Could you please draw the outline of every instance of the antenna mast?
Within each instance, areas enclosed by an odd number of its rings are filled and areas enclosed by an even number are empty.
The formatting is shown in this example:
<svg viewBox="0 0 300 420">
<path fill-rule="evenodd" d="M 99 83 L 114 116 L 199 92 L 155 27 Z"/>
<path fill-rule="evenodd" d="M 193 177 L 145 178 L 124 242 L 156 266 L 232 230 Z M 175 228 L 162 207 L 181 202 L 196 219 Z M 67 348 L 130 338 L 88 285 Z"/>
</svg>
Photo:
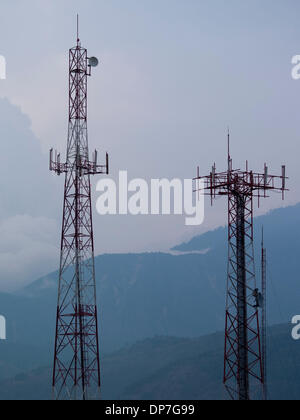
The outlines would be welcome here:
<svg viewBox="0 0 300 420">
<path fill-rule="evenodd" d="M 199 180 L 203 181 L 202 193 L 210 196 L 212 201 L 218 196 L 227 196 L 228 202 L 228 242 L 229 254 L 227 280 L 227 293 L 225 337 L 224 370 L 224 384 L 231 399 L 236 400 L 247 400 L 254 399 L 252 388 L 255 382 L 263 385 L 264 379 L 259 316 L 260 296 L 256 283 L 254 260 L 254 199 L 266 198 L 268 193 L 278 191 L 284 195 L 286 182 L 285 167 L 283 167 L 281 176 L 269 175 L 266 164 L 263 173 L 256 173 L 248 170 L 248 163 L 245 171 L 239 169 L 234 171 L 229 147 L 228 150 L 228 171 L 217 173 L 215 164 L 210 175 L 195 178 L 197 184 Z M 228 147 L 230 138 L 228 133 Z"/>
<path fill-rule="evenodd" d="M 77 43 L 78 45 L 80 41 L 79 34 L 79 14 L 77 14 Z"/>
<path fill-rule="evenodd" d="M 61 163 L 60 154 L 50 152 L 50 170 L 65 175 L 64 206 L 62 230 L 56 329 L 53 375 L 53 387 L 55 400 L 79 400 L 96 399 L 100 397 L 100 370 L 95 270 L 94 257 L 94 241 L 92 217 L 91 190 L 90 178 L 93 174 L 108 174 L 108 155 L 106 155 L 106 165 L 97 165 L 97 151 L 90 160 L 88 144 L 87 105 L 88 78 L 91 74 L 91 67 L 97 65 L 97 60 L 89 59 L 85 48 L 81 47 L 79 40 L 79 25 L 77 16 L 77 46 L 69 50 L 69 125 L 67 146 L 66 161 Z"/>
</svg>

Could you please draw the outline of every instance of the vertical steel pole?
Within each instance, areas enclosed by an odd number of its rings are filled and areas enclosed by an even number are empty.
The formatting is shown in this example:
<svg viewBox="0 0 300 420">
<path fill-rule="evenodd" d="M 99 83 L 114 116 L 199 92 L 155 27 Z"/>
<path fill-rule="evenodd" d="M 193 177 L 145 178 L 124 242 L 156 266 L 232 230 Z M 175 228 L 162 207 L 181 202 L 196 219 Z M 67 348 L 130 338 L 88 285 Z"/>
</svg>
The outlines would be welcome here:
<svg viewBox="0 0 300 420">
<path fill-rule="evenodd" d="M 267 386 L 267 286 L 266 282 L 267 282 L 266 254 L 266 250 L 264 246 L 264 236 L 262 239 L 262 251 L 261 262 L 262 268 L 261 266 L 262 274 L 262 294 L 263 298 L 262 307 L 262 349 L 263 383 L 263 395 L 265 401 L 268 397 L 267 394 L 268 393 Z"/>
<path fill-rule="evenodd" d="M 248 366 L 248 333 L 247 324 L 248 320 L 247 311 L 247 298 L 246 275 L 245 237 L 245 204 L 244 197 L 237 193 L 236 198 L 237 217 L 236 224 L 237 237 L 236 235 L 237 263 L 237 309 L 238 331 L 238 386 L 239 400 L 249 400 L 249 389 Z"/>
</svg>

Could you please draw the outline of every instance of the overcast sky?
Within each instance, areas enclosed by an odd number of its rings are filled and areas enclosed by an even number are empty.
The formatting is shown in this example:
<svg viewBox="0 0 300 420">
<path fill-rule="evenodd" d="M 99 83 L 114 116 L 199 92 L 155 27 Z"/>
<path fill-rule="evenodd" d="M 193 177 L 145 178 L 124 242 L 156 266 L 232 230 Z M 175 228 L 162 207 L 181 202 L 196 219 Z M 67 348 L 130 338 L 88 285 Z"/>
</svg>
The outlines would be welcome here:
<svg viewBox="0 0 300 420">
<path fill-rule="evenodd" d="M 0 53 L 7 59 L 7 81 L 0 80 L 1 201 L 0 206 L 0 290 L 19 287 L 58 267 L 59 234 L 62 214 L 63 179 L 48 173 L 48 148 L 55 147 L 64 154 L 67 140 L 68 50 L 76 42 L 76 14 L 80 13 L 80 37 L 89 54 L 97 56 L 101 63 L 89 81 L 89 138 L 91 149 L 97 147 L 100 152 L 109 151 L 111 158 L 111 177 L 116 178 L 119 170 L 128 170 L 130 178 L 193 178 L 199 164 L 203 174 L 208 173 L 214 160 L 221 171 L 226 167 L 226 132 L 229 125 L 232 133 L 232 153 L 235 167 L 241 167 L 247 158 L 253 170 L 262 170 L 264 162 L 269 162 L 270 171 L 280 174 L 281 165 L 285 164 L 290 177 L 289 186 L 291 190 L 284 205 L 278 196 L 265 201 L 257 214 L 285 205 L 296 204 L 300 199 L 299 137 L 300 133 L 300 81 L 291 79 L 292 57 L 300 52 L 299 0 L 85 0 L 1 0 Z M 226 223 L 226 201 L 220 200 L 212 210 L 207 203 L 205 224 L 198 229 L 185 227 L 183 217 L 101 217 L 94 212 L 96 253 L 163 250 L 206 230 Z M 93 185 L 94 211 L 97 196 L 95 189 L 96 178 Z"/>
</svg>

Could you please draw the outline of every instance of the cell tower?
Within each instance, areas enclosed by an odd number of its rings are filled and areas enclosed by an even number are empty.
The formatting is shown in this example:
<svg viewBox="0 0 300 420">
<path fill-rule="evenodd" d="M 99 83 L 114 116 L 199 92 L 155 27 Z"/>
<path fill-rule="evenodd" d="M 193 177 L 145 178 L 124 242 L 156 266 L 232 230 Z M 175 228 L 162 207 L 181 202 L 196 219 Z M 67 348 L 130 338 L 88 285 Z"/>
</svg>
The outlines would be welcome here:
<svg viewBox="0 0 300 420">
<path fill-rule="evenodd" d="M 86 49 L 81 47 L 79 36 L 77 36 L 77 45 L 69 50 L 69 123 L 66 162 L 61 164 L 60 155 L 50 150 L 50 170 L 59 174 L 65 174 L 64 203 L 62 228 L 57 315 L 53 375 L 53 382 L 54 398 L 60 400 L 86 400 L 100 397 L 100 369 L 95 275 L 94 254 L 94 245 L 92 217 L 90 176 L 97 174 L 108 174 L 108 157 L 106 153 L 106 165 L 97 165 L 97 150 L 94 154 L 91 162 L 89 158 L 87 120 L 87 84 L 88 78 L 91 74 L 91 68 L 98 66 L 98 61 L 95 57 L 89 58 Z"/>
<path fill-rule="evenodd" d="M 224 384 L 231 400 L 249 400 L 253 398 L 252 391 L 252 385 L 258 384 L 263 385 L 264 379 L 260 330 L 259 311 L 261 296 L 257 288 L 256 283 L 254 260 L 254 234 L 253 229 L 254 199 L 266 198 L 269 191 L 281 191 L 283 200 L 286 182 L 285 166 L 282 166 L 282 176 L 269 175 L 266 164 L 262 174 L 249 171 L 247 162 L 245 171 L 239 170 L 233 170 L 232 160 L 230 156 L 230 136 L 228 133 L 228 168 L 226 172 L 217 173 L 215 163 L 209 176 L 201 177 L 198 169 L 198 174 L 195 180 L 199 182 L 196 191 L 203 191 L 203 194 L 211 196 L 211 201 L 219 196 L 228 196 L 228 239 L 229 247 L 226 314 L 224 368 Z M 281 185 L 276 186 L 279 180 Z"/>
</svg>

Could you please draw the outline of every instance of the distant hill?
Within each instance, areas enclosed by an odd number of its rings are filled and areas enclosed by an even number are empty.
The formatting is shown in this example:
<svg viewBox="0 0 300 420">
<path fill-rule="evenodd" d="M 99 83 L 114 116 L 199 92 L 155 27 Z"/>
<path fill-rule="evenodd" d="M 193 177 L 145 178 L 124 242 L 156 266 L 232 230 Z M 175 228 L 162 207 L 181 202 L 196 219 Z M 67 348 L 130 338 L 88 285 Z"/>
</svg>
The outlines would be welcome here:
<svg viewBox="0 0 300 420">
<path fill-rule="evenodd" d="M 103 383 L 102 388 L 102 398 L 113 400 L 217 400 L 224 399 L 225 395 L 222 383 L 223 359 L 223 332 L 195 339 L 190 339 L 158 337 L 142 341 L 125 349 L 103 357 L 102 364 Z M 287 400 L 300 399 L 300 342 L 292 341 L 290 325 L 272 327 L 269 331 L 268 345 L 269 375 L 269 399 L 280 400 Z M 47 368 L 40 368 L 28 373 L 19 374 L 12 379 L 8 379 L 0 382 L 0 393 L 1 399 L 19 399 L 26 400 L 51 398 L 51 370 Z"/>
<path fill-rule="evenodd" d="M 286 321 L 290 321 L 291 317 L 300 312 L 299 260 L 300 254 L 300 204 L 297 205 L 274 210 L 270 212 L 266 215 L 255 218 L 254 223 L 256 270 L 258 277 L 258 281 L 260 281 L 260 260 L 262 229 L 264 227 L 264 242 L 267 249 L 268 293 L 268 304 L 269 320 L 270 324 L 278 324 Z M 181 244 L 173 248 L 173 251 L 186 253 L 206 250 L 210 250 L 204 258 L 211 266 L 209 272 L 214 272 L 218 279 L 223 275 L 224 279 L 224 272 L 221 273 L 217 270 L 225 268 L 221 265 L 223 258 L 227 259 L 227 228 L 221 228 L 193 238 L 189 242 Z M 216 267 L 213 261 L 217 262 Z"/>
<path fill-rule="evenodd" d="M 186 354 L 176 360 L 169 362 L 150 376 L 126 388 L 125 392 L 121 394 L 121 399 L 156 400 L 222 400 L 228 398 L 222 385 L 223 373 L 223 355 L 224 333 L 205 337 L 199 340 L 185 341 L 186 349 Z M 286 325 L 269 328 L 268 347 L 268 400 L 300 400 L 300 343 L 291 340 L 291 326 Z M 176 348 L 174 344 L 174 352 L 176 355 Z"/>
<path fill-rule="evenodd" d="M 109 353 L 139 341 L 157 336 L 168 336 L 193 338 L 223 330 L 224 326 L 224 318 L 227 246 L 226 241 L 226 229 L 220 229 L 195 238 L 187 244 L 180 245 L 175 249 L 184 254 L 176 255 L 158 253 L 117 255 L 103 255 L 96 258 L 98 302 L 101 316 L 100 330 L 101 334 L 101 353 Z M 0 314 L 6 316 L 8 325 L 8 342 L 0 342 L 0 380 L 22 372 L 22 367 L 29 371 L 52 363 L 57 295 L 57 273 L 52 273 L 37 281 L 17 294 L 0 294 Z M 300 205 L 278 210 L 256 220 L 257 240 L 260 240 L 260 226 L 264 223 L 269 266 L 268 275 L 269 284 L 268 309 L 270 325 L 289 322 L 292 316 L 300 312 L 299 271 L 298 265 L 300 249 Z M 190 252 L 210 249 L 204 254 Z"/>
</svg>

